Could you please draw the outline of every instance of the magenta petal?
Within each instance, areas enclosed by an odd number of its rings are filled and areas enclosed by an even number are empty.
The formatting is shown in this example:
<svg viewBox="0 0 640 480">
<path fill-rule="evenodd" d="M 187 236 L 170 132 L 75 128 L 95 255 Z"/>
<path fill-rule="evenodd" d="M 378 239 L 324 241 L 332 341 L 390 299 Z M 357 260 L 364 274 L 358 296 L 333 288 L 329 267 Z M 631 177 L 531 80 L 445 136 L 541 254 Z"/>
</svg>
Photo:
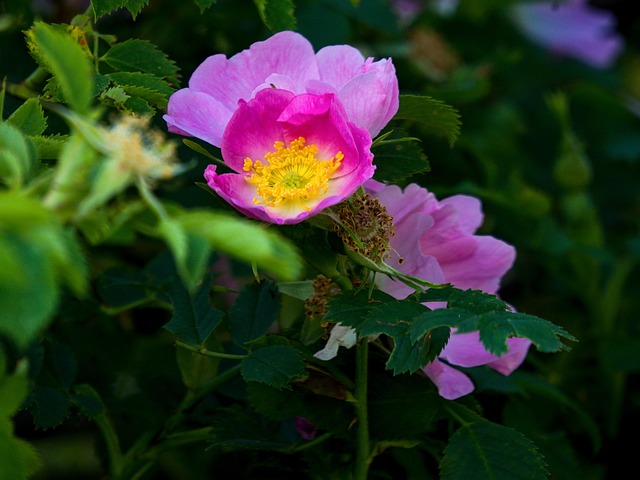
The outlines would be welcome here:
<svg viewBox="0 0 640 480">
<path fill-rule="evenodd" d="M 192 91 L 187 88 L 176 92 L 170 97 L 167 114 L 163 118 L 167 123 L 170 131 L 181 134 L 187 134 L 202 139 L 215 146 L 220 146 L 223 132 L 232 112 L 211 97 L 203 93 Z"/>
<path fill-rule="evenodd" d="M 319 96 L 307 94 L 295 96 L 278 119 L 288 141 L 301 137 L 305 138 L 307 144 L 314 144 L 318 146 L 318 157 L 327 160 L 335 156 L 338 152 L 342 152 L 344 156 L 340 166 L 333 176 L 337 177 L 349 174 L 361 164 L 361 151 L 368 150 L 371 144 L 371 140 L 367 133 L 354 125 L 348 124 L 341 106 L 332 94 L 328 94 Z M 367 145 L 360 145 L 360 150 L 355 147 L 365 141 Z M 357 143 L 354 135 L 358 136 L 359 140 Z"/>
<path fill-rule="evenodd" d="M 427 376 L 436 386 L 440 396 L 448 400 L 454 400 L 470 393 L 474 390 L 474 386 L 470 379 L 463 373 L 436 359 L 423 368 L 423 370 Z"/>
<path fill-rule="evenodd" d="M 291 92 L 274 89 L 267 89 L 257 93 L 255 98 L 247 102 L 241 101 L 235 113 L 229 121 L 222 139 L 222 153 L 225 163 L 237 172 L 241 172 L 246 158 L 256 161 L 263 161 L 265 153 L 275 151 L 274 142 L 285 140 L 282 129 L 276 120 L 282 111 L 294 96 Z"/>
</svg>

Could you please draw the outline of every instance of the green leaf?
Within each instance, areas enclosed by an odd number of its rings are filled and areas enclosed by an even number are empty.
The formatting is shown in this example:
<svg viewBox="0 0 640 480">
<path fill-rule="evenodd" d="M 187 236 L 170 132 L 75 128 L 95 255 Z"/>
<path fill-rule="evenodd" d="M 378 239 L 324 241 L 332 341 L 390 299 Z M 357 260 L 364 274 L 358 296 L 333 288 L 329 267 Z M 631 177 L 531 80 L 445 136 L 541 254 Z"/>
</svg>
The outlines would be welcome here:
<svg viewBox="0 0 640 480">
<path fill-rule="evenodd" d="M 420 122 L 423 128 L 425 128 L 427 133 L 446 138 L 452 146 L 459 135 L 460 129 L 459 113 L 452 107 L 440 101 L 427 96 L 401 95 L 399 109 L 397 113 L 394 117 L 395 120 L 408 120 Z"/>
<path fill-rule="evenodd" d="M 39 99 L 35 98 L 30 98 L 23 103 L 20 107 L 13 112 L 6 122 L 21 130 L 24 135 L 33 136 L 41 135 L 47 127 L 47 122 L 42 108 Z"/>
<path fill-rule="evenodd" d="M 2 469 L 0 469 L 0 480 L 6 480 L 25 479 L 30 477 L 37 471 L 40 466 L 40 460 L 34 447 L 27 442 L 13 435 L 11 422 L 6 419 L 0 419 L 0 465 L 2 465 Z"/>
<path fill-rule="evenodd" d="M 254 413 L 237 406 L 222 409 L 212 422 L 212 434 L 210 442 L 215 446 L 237 447 L 261 450 L 283 450 L 289 448 L 291 443 L 285 441 L 278 436 L 279 431 L 276 423 L 266 421 Z"/>
<path fill-rule="evenodd" d="M 314 290 L 311 279 L 306 281 L 290 282 L 281 282 L 277 284 L 278 290 L 282 293 L 301 300 L 305 300 L 314 294 Z"/>
<path fill-rule="evenodd" d="M 394 336 L 394 348 L 386 364 L 386 368 L 393 371 L 394 375 L 405 373 L 412 373 L 425 366 L 429 361 L 427 355 L 430 349 L 429 343 L 424 338 L 415 343 L 412 342 L 408 333 Z"/>
<path fill-rule="evenodd" d="M 241 374 L 245 381 L 250 382 L 258 382 L 266 384 L 279 389 L 290 389 L 289 381 L 306 376 L 305 365 L 299 352 L 293 348 L 281 345 L 276 345 L 263 348 L 250 352 L 248 356 L 241 361 Z"/>
<path fill-rule="evenodd" d="M 16 188 L 22 185 L 27 180 L 32 169 L 35 163 L 35 150 L 31 141 L 27 138 L 14 126 L 6 122 L 0 124 L 0 183 L 3 183 L 10 187 Z"/>
<path fill-rule="evenodd" d="M 558 326 L 546 320 L 541 319 L 535 316 L 516 312 L 495 312 L 482 315 L 478 322 L 478 328 L 480 332 L 480 339 L 487 350 L 498 355 L 508 351 L 506 340 L 511 337 L 529 338 L 539 351 L 546 352 L 554 352 L 570 349 L 560 339 L 560 336 L 573 341 L 577 341 L 574 337 Z M 466 330 L 461 326 L 459 331 L 463 334 Z"/>
<path fill-rule="evenodd" d="M 172 320 L 163 327 L 177 335 L 180 340 L 192 345 L 199 345 L 204 343 L 214 329 L 221 321 L 224 315 L 221 311 L 214 308 L 209 301 L 209 295 L 211 280 L 208 275 L 203 281 L 201 286 L 191 298 L 188 292 L 178 280 L 171 282 L 170 295 L 173 303 L 174 313 Z"/>
<path fill-rule="evenodd" d="M 324 320 L 356 328 L 363 322 L 368 314 L 375 309 L 380 306 L 381 302 L 396 302 L 396 299 L 385 293 L 374 289 L 372 298 L 370 300 L 366 291 L 361 291 L 354 295 L 352 291 L 342 293 L 330 298 L 327 314 L 324 316 Z"/>
<path fill-rule="evenodd" d="M 267 230 L 255 222 L 225 214 L 195 209 L 174 217 L 187 232 L 207 239 L 212 248 L 245 262 L 255 264 L 258 269 L 264 269 L 273 274 L 282 280 L 296 280 L 302 268 L 302 261 L 293 243 L 276 232 Z"/>
<path fill-rule="evenodd" d="M 523 435 L 515 430 L 488 422 L 475 422 L 460 428 L 451 438 L 444 452 L 444 456 L 440 464 L 441 480 L 544 480 L 548 476 L 543 458 L 533 443 Z"/>
<path fill-rule="evenodd" d="M 17 368 L 11 375 L 5 375 L 5 359 L 2 350 L 0 350 L 0 361 L 3 363 L 0 366 L 0 421 L 9 417 L 15 413 L 21 405 L 27 394 L 29 386 L 28 373 L 28 366 L 26 362 L 22 361 L 18 364 Z"/>
<path fill-rule="evenodd" d="M 68 417 L 70 404 L 68 396 L 60 390 L 55 388 L 40 386 L 36 386 L 30 395 L 31 401 L 29 408 L 33 415 L 36 427 L 45 430 L 59 425 Z"/>
<path fill-rule="evenodd" d="M 104 15 L 108 14 L 120 8 L 126 8 L 131 14 L 134 20 L 139 13 L 149 2 L 149 0 L 92 0 L 91 3 L 94 13 L 95 18 L 96 20 Z"/>
<path fill-rule="evenodd" d="M 294 5 L 293 0 L 253 0 L 263 22 L 273 33 L 286 30 L 296 30 L 296 20 L 294 14 Z"/>
<path fill-rule="evenodd" d="M 195 4 L 200 8 L 200 12 L 203 13 L 205 9 L 209 8 L 210 7 L 214 4 L 215 4 L 217 0 L 194 0 Z"/>
<path fill-rule="evenodd" d="M 63 135 L 55 134 L 57 135 L 45 136 L 35 136 L 30 139 L 33 144 L 34 145 L 39 159 L 50 160 L 59 158 L 59 157 L 64 146 L 69 137 L 67 135 Z"/>
<path fill-rule="evenodd" d="M 449 299 L 448 308 L 457 308 L 480 314 L 484 313 L 505 311 L 510 309 L 508 305 L 503 301 L 499 299 L 494 295 L 477 290 L 464 290 L 454 289 Z"/>
<path fill-rule="evenodd" d="M 174 92 L 174 89 L 164 80 L 154 75 L 140 72 L 117 72 L 106 75 L 114 84 L 118 86 L 128 95 L 132 97 L 138 97 L 146 101 L 152 105 L 156 105 L 162 109 L 166 109 L 169 96 Z"/>
<path fill-rule="evenodd" d="M 48 69 L 52 73 L 59 83 L 65 98 L 72 108 L 81 113 L 87 112 L 93 95 L 93 83 L 94 71 L 84 51 L 72 36 L 42 22 L 36 22 L 30 31 L 31 37 Z"/>
<path fill-rule="evenodd" d="M 48 323 L 57 303 L 59 290 L 63 284 L 68 285 L 74 293 L 81 294 L 86 286 L 87 270 L 81 250 L 71 231 L 65 230 L 40 202 L 23 196 L 5 192 L 0 194 L 0 283 L 0 297 L 2 301 L 0 312 L 0 333 L 7 335 L 21 347 L 26 346 L 39 331 Z"/>
<path fill-rule="evenodd" d="M 417 375 L 407 375 L 391 376 L 387 373 L 372 373 L 369 385 L 369 414 L 371 434 L 374 439 L 378 440 L 401 439 L 410 439 L 418 437 L 430 427 L 440 408 L 437 392 L 432 383 Z"/>
<path fill-rule="evenodd" d="M 417 139 L 411 138 L 401 129 L 397 129 L 393 131 L 381 141 L 376 141 L 372 150 L 376 167 L 374 178 L 379 181 L 394 183 L 398 183 L 416 174 L 428 172 L 430 169 L 429 163 Z"/>
<path fill-rule="evenodd" d="M 162 78 L 169 78 L 176 75 L 178 68 L 173 61 L 153 44 L 145 40 L 137 39 L 132 39 L 117 44 L 110 48 L 100 60 L 105 62 L 116 70 L 132 72 L 142 72 Z"/>
<path fill-rule="evenodd" d="M 201 282 L 207 262 L 211 252 L 209 242 L 201 236 L 189 233 L 184 230 L 179 222 L 170 218 L 165 218 L 159 223 L 158 232 L 165 240 L 169 246 L 177 266 L 178 271 L 189 291 L 192 291 L 199 282 Z"/>
<path fill-rule="evenodd" d="M 478 317 L 475 313 L 466 310 L 453 308 L 447 308 L 445 309 L 438 309 L 425 312 L 415 319 L 409 328 L 409 331 L 412 341 L 416 341 L 426 334 L 435 329 L 444 327 L 449 328 L 453 328 L 463 323 L 470 325 L 474 319 L 477 323 Z"/>
<path fill-rule="evenodd" d="M 276 320 L 280 309 L 280 299 L 276 286 L 271 282 L 265 281 L 259 284 L 254 282 L 245 286 L 241 291 L 229 312 L 229 318 L 232 341 L 238 345 L 243 345 L 247 342 L 262 336 Z"/>
<path fill-rule="evenodd" d="M 374 309 L 367 313 L 365 320 L 356 327 L 356 329 L 360 336 L 365 336 L 379 334 L 385 334 L 393 337 L 404 334 L 412 323 L 413 319 L 428 311 L 427 307 L 415 302 L 399 301 L 386 303 L 376 305 Z"/>
</svg>

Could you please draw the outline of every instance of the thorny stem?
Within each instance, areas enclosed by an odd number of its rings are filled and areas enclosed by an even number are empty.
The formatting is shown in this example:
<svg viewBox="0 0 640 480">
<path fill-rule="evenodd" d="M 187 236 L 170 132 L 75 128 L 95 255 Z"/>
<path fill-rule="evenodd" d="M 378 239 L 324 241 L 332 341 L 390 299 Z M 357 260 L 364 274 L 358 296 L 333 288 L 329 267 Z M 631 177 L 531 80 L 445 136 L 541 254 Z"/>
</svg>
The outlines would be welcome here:
<svg viewBox="0 0 640 480">
<path fill-rule="evenodd" d="M 246 355 L 236 354 L 229 354 L 221 352 L 215 352 L 207 349 L 201 346 L 193 346 L 183 342 L 179 340 L 176 340 L 176 345 L 199 354 L 216 358 L 236 360 L 241 360 L 247 357 Z"/>
</svg>

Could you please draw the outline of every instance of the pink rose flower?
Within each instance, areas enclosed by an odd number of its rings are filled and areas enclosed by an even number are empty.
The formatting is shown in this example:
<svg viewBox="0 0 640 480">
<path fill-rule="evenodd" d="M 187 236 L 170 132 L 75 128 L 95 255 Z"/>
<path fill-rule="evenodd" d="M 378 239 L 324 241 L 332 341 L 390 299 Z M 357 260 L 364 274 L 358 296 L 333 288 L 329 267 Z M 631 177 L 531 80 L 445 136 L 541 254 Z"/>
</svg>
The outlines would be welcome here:
<svg viewBox="0 0 640 480">
<path fill-rule="evenodd" d="M 309 93 L 319 95 L 332 92 L 343 106 L 349 121 L 368 131 L 374 138 L 398 111 L 399 99 L 398 82 L 391 59 L 384 59 L 374 62 L 372 58 L 365 59 L 359 51 L 350 46 L 328 46 L 314 54 L 313 47 L 305 38 L 294 32 L 279 32 L 265 41 L 255 43 L 249 48 L 227 59 L 225 55 L 219 54 L 208 57 L 195 71 L 189 81 L 189 86 L 176 92 L 170 97 L 167 114 L 164 118 L 171 132 L 199 138 L 219 148 L 227 124 L 238 107 L 239 100 L 249 101 L 261 90 L 275 88 L 298 94 Z"/>
<path fill-rule="evenodd" d="M 501 278 L 511 267 L 515 259 L 515 248 L 491 236 L 474 235 L 483 220 L 480 201 L 470 196 L 458 195 L 438 201 L 433 194 L 415 184 L 407 186 L 403 192 L 398 186 L 387 186 L 372 180 L 365 183 L 365 189 L 380 201 L 394 218 L 396 233 L 391 239 L 392 254 L 386 263 L 404 273 L 435 283 L 450 283 L 461 289 L 475 289 L 494 294 L 499 288 Z M 437 387 L 440 395 L 447 399 L 454 399 L 469 393 L 474 389 L 473 383 L 465 374 L 451 366 L 471 367 L 487 365 L 505 375 L 511 374 L 524 361 L 530 344 L 529 339 L 515 338 L 508 339 L 509 352 L 499 357 L 487 351 L 480 341 L 478 332 L 459 334 L 452 332 L 450 340 L 437 359 L 427 365 L 423 370 Z M 383 276 L 378 277 L 378 288 L 397 298 L 402 298 L 414 291 L 402 283 Z M 441 306 L 431 304 L 431 309 Z"/>
<path fill-rule="evenodd" d="M 204 175 L 209 186 L 236 209 L 247 216 L 270 223 L 285 224 L 298 223 L 343 200 L 355 192 L 363 182 L 372 177 L 375 168 L 372 164 L 371 139 L 368 132 L 349 122 L 342 106 L 331 93 L 319 95 L 309 94 L 296 95 L 288 91 L 272 88 L 260 91 L 249 101 L 240 100 L 237 108 L 226 126 L 221 142 L 222 155 L 225 162 L 235 173 L 218 174 L 216 165 L 208 165 Z"/>
<path fill-rule="evenodd" d="M 576 58 L 596 68 L 608 68 L 622 51 L 624 45 L 621 36 L 615 32 L 615 17 L 609 12 L 589 6 L 586 0 L 568 0 L 563 2 L 545 1 L 517 4 L 512 9 L 513 17 L 524 34 L 534 42 L 548 48 L 551 52 Z"/>
</svg>

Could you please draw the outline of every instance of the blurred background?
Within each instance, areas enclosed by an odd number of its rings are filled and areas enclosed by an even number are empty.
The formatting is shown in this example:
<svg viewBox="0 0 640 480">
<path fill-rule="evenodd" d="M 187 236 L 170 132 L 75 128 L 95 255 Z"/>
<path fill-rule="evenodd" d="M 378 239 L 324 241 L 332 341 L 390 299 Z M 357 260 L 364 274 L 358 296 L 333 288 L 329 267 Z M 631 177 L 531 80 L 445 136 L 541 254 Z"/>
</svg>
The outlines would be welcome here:
<svg viewBox="0 0 640 480">
<path fill-rule="evenodd" d="M 516 384 L 526 385 L 526 394 L 475 379 L 488 418 L 516 428 L 533 440 L 546 457 L 552 479 L 630 479 L 640 425 L 640 72 L 640 3 L 635 0 L 581 0 L 534 2 L 503 0 L 362 0 L 358 7 L 347 0 L 294 0 L 296 27 L 317 49 L 332 44 L 353 44 L 367 56 L 394 58 L 402 94 L 430 95 L 458 109 L 462 123 L 460 138 L 453 146 L 410 125 L 404 127 L 421 140 L 432 169 L 407 181 L 423 185 L 441 198 L 461 192 L 482 198 L 486 218 L 482 231 L 514 244 L 518 252 L 516 264 L 503 283 L 500 295 L 517 309 L 552 321 L 578 338 L 571 351 L 554 354 L 531 352 L 524 366 L 514 376 Z M 233 54 L 271 35 L 250 0 L 222 0 L 201 12 L 196 3 L 150 0 L 135 20 L 124 9 L 96 21 L 95 30 L 121 39 L 140 38 L 153 42 L 181 68 L 180 86 L 184 86 L 196 66 L 213 53 Z M 100 341 L 104 348 L 131 352 L 127 359 L 150 382 L 149 392 L 167 394 L 160 401 L 145 400 L 145 416 L 163 416 L 162 404 L 171 402 L 171 386 L 180 382 L 173 358 L 151 358 L 157 329 L 148 318 L 159 312 L 143 311 L 133 321 L 135 335 L 112 332 L 96 334 L 99 338 L 61 336 L 74 347 L 79 378 L 90 382 L 108 367 L 83 345 Z M 0 1 L 0 77 L 19 83 L 35 69 L 22 34 L 35 19 L 67 23 L 90 5 L 83 0 Z M 49 469 L 36 478 L 96 478 L 100 460 L 90 453 L 93 446 L 82 419 L 73 419 L 54 429 L 34 429 L 28 414 L 17 416 L 18 433 L 36 442 Z M 211 205 L 210 196 L 192 186 L 209 160 L 183 147 L 181 159 L 195 158 L 198 165 L 163 193 L 187 205 Z M 166 366 L 160 391 L 147 365 Z M 120 425 L 128 422 L 126 401 L 114 411 Z M 8 95 L 5 101 L 5 117 L 20 104 Z M 157 114 L 156 125 L 166 128 Z M 52 122 L 49 129 L 63 128 Z"/>
</svg>

